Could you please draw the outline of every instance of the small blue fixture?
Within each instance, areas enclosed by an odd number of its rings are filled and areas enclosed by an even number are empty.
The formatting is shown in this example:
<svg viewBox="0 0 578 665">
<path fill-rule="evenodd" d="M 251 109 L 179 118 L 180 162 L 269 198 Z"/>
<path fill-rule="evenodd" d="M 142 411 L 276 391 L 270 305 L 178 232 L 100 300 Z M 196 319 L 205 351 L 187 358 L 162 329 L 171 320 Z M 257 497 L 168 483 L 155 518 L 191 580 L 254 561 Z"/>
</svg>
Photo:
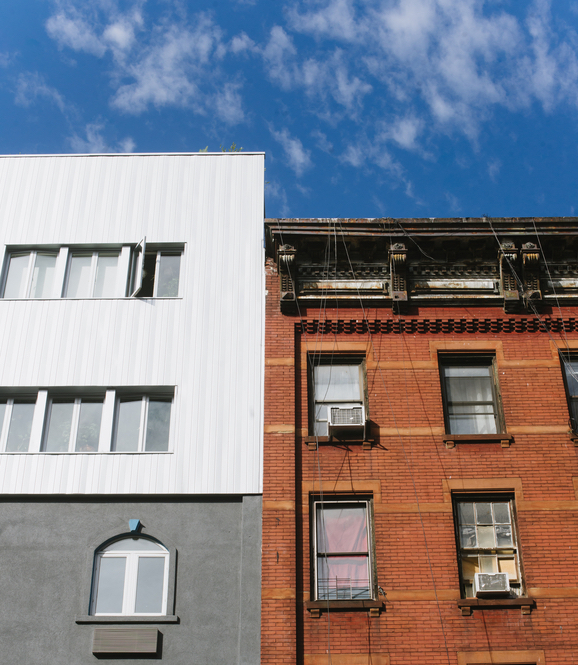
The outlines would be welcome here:
<svg viewBox="0 0 578 665">
<path fill-rule="evenodd" d="M 141 524 L 140 519 L 130 519 L 129 522 L 129 527 L 131 532 L 139 532 L 141 528 Z"/>
</svg>

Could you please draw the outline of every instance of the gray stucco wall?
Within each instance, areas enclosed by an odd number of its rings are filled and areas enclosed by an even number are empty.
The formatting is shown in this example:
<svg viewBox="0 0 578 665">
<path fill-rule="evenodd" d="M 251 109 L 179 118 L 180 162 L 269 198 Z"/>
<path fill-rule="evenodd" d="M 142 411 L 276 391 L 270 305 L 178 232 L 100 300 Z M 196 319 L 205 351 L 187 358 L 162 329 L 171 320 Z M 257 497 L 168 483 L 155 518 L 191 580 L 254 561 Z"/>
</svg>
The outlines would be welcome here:
<svg viewBox="0 0 578 665">
<path fill-rule="evenodd" d="M 177 549 L 175 613 L 179 618 L 179 624 L 158 624 L 162 637 L 162 662 L 172 665 L 258 665 L 260 658 L 261 517 L 261 496 L 240 497 L 166 498 L 159 497 L 129 500 L 124 497 L 97 499 L 5 499 L 1 501 L 0 530 L 0 637 L 3 665 L 93 664 L 107 661 L 92 654 L 93 624 L 76 624 L 76 618 L 88 614 L 91 560 L 100 538 L 128 532 L 128 519 L 139 518 L 145 527 L 142 531 Z M 114 663 L 134 663 L 140 658 L 115 658 Z"/>
</svg>

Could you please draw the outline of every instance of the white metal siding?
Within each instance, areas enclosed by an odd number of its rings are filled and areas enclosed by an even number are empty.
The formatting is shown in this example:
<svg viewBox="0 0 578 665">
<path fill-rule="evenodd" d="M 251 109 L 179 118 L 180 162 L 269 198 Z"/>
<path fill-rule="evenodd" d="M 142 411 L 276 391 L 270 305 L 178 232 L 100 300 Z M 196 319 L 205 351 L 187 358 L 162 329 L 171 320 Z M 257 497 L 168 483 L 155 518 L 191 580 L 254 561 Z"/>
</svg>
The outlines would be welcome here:
<svg viewBox="0 0 578 665">
<path fill-rule="evenodd" d="M 0 246 L 134 244 L 146 235 L 148 243 L 183 243 L 179 299 L 0 300 L 0 388 L 67 386 L 176 386 L 171 454 L 0 454 L 0 493 L 261 493 L 262 483 L 264 270 L 263 265 L 263 154 L 195 154 L 191 155 L 133 155 L 0 157 Z"/>
</svg>

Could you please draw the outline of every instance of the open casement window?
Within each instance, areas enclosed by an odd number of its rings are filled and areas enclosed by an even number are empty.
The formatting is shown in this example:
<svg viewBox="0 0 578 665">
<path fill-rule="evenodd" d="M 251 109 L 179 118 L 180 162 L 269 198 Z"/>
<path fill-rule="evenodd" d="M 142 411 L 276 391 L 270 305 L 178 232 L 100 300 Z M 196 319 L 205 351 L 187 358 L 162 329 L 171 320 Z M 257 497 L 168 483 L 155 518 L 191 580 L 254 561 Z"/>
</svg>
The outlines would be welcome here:
<svg viewBox="0 0 578 665">
<path fill-rule="evenodd" d="M 98 452 L 103 405 L 103 399 L 93 398 L 53 398 L 48 402 L 42 449 L 45 452 Z"/>
<path fill-rule="evenodd" d="M 117 285 L 119 257 L 119 252 L 111 251 L 71 251 L 69 256 L 65 292 L 65 297 L 81 299 L 88 298 L 110 298 L 119 296 Z"/>
<path fill-rule="evenodd" d="M 158 249 L 147 245 L 144 238 L 136 247 L 133 254 L 133 275 L 131 286 L 131 296 L 144 298 L 161 297 L 178 297 L 179 293 L 180 270 L 181 250 Z"/>
<path fill-rule="evenodd" d="M 53 297 L 55 271 L 58 252 L 54 251 L 38 251 L 34 250 L 25 252 L 11 252 L 8 256 L 3 292 L 3 298 L 23 299 L 28 298 L 49 298 Z"/>
<path fill-rule="evenodd" d="M 28 452 L 29 448 L 35 407 L 35 398 L 20 398 L 14 399 L 10 398 L 8 399 L 0 400 L 0 451 L 5 452 Z"/>
<path fill-rule="evenodd" d="M 113 615 L 128 616 L 166 615 L 167 611 L 169 551 L 159 543 L 144 537 L 126 537 L 108 544 L 96 552 L 95 559 L 90 614 L 100 616 Z"/>
<path fill-rule="evenodd" d="M 513 597 L 522 595 L 522 581 L 514 520 L 514 502 L 512 498 L 496 496 L 461 497 L 454 500 L 454 508 L 462 598 L 475 597 L 475 579 L 478 572 L 492 575 L 499 573 L 506 573 L 510 589 L 509 595 Z"/>
<path fill-rule="evenodd" d="M 374 598 L 371 547 L 372 540 L 370 511 L 371 507 L 371 500 L 347 500 L 313 500 L 312 549 L 312 559 L 314 596 L 315 600 L 366 600 Z"/>
<path fill-rule="evenodd" d="M 353 356 L 323 355 L 314 359 L 310 381 L 310 407 L 311 429 L 314 436 L 327 436 L 332 433 L 331 428 L 332 423 L 342 423 L 341 431 L 346 432 L 349 426 L 353 425 L 352 432 L 361 432 L 367 418 L 365 379 L 365 357 Z"/>
<path fill-rule="evenodd" d="M 565 385 L 568 404 L 570 427 L 573 433 L 578 433 L 578 354 L 561 353 L 560 357 Z"/>
<path fill-rule="evenodd" d="M 446 431 L 449 434 L 491 435 L 505 432 L 504 422 L 497 382 L 494 355 L 448 355 L 444 354 L 439 356 Z"/>
<path fill-rule="evenodd" d="M 159 452 L 168 451 L 172 400 L 168 397 L 142 396 L 120 396 L 117 400 L 116 410 L 114 443 L 113 450 L 117 452 Z"/>
</svg>

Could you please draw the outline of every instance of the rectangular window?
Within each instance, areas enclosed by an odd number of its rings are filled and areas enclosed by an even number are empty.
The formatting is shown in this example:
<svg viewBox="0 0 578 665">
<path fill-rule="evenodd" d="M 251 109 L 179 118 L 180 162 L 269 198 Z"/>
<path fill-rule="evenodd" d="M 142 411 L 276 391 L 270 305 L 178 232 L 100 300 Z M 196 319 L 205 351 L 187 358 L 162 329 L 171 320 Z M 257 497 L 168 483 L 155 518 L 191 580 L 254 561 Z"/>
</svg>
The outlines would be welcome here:
<svg viewBox="0 0 578 665">
<path fill-rule="evenodd" d="M 103 403 L 103 399 L 85 398 L 58 398 L 50 400 L 48 404 L 43 447 L 43 452 L 98 452 Z"/>
<path fill-rule="evenodd" d="M 312 561 L 314 593 L 315 600 L 365 600 L 374 598 L 371 547 L 372 539 L 370 509 L 372 500 L 325 500 L 313 500 L 312 549 Z"/>
<path fill-rule="evenodd" d="M 476 574 L 484 574 L 488 576 L 485 581 L 496 578 L 497 584 L 502 584 L 505 576 L 508 580 L 511 596 L 521 595 L 522 583 L 513 514 L 514 502 L 512 498 L 500 496 L 478 496 L 455 498 L 454 506 L 459 558 L 461 588 L 463 597 L 472 597 L 476 595 Z M 499 576 L 498 572 L 506 575 Z"/>
<path fill-rule="evenodd" d="M 171 408 L 171 400 L 166 398 L 146 396 L 138 397 L 123 397 L 118 398 L 116 413 L 116 421 L 114 450 L 118 452 L 134 452 L 138 451 L 155 452 L 168 450 Z"/>
<path fill-rule="evenodd" d="M 477 435 L 501 433 L 505 431 L 503 421 L 497 384 L 494 357 L 489 355 L 463 356 L 444 355 L 440 355 L 440 369 L 446 428 L 448 434 L 466 434 Z"/>
<path fill-rule="evenodd" d="M 162 297 L 178 297 L 180 276 L 181 250 L 160 249 L 146 245 L 146 241 L 142 240 L 134 251 L 131 285 L 131 292 L 133 296 L 141 298 Z"/>
<path fill-rule="evenodd" d="M 349 432 L 355 436 L 364 430 L 367 413 L 365 395 L 365 361 L 363 357 L 338 356 L 330 355 L 316 358 L 312 369 L 311 386 L 311 416 L 313 436 L 343 435 Z"/>
<path fill-rule="evenodd" d="M 568 404 L 570 425 L 572 432 L 578 433 L 578 354 L 573 354 L 563 353 L 560 357 L 565 385 Z"/>
<path fill-rule="evenodd" d="M 70 254 L 65 297 L 82 299 L 87 298 L 108 298 L 117 296 L 117 268 L 120 254 L 112 252 L 74 252 Z"/>
<path fill-rule="evenodd" d="M 171 415 L 174 387 L 156 388 L 154 395 L 131 393 L 129 397 L 121 388 L 116 390 L 78 389 L 76 393 L 71 395 L 71 389 L 42 389 L 24 396 L 0 396 L 0 453 L 34 453 L 157 452 L 169 451 Z"/>
<path fill-rule="evenodd" d="M 10 398 L 0 401 L 0 450 L 8 452 L 27 452 L 29 448 L 35 404 L 34 398 L 24 398 L 14 399 Z"/>
<path fill-rule="evenodd" d="M 16 299 L 33 298 L 48 298 L 53 297 L 53 286 L 57 255 L 57 252 L 50 252 L 31 251 L 27 252 L 16 252 L 8 254 L 3 297 Z"/>
<path fill-rule="evenodd" d="M 7 251 L 3 268 L 0 292 L 5 299 L 62 298 L 77 299 L 102 298 L 121 298 L 129 295 L 137 295 L 141 297 L 178 297 L 181 257 L 183 247 L 162 245 L 146 248 L 144 240 L 140 244 L 102 248 L 68 247 L 37 249 L 16 249 Z"/>
</svg>

